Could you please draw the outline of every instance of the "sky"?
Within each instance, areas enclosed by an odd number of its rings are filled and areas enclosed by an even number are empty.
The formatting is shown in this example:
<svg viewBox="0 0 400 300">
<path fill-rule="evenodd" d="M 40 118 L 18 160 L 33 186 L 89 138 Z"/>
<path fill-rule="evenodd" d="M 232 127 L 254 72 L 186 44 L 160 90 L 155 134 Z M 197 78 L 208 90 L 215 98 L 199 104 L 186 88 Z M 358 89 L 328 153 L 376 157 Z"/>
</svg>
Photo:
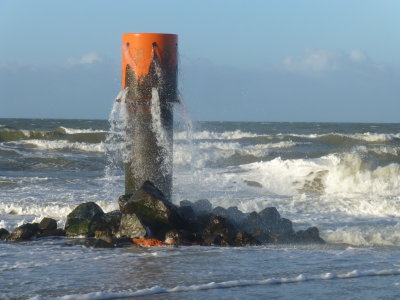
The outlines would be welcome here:
<svg viewBox="0 0 400 300">
<path fill-rule="evenodd" d="M 0 118 L 56 118 L 107 119 L 113 102 L 121 87 L 121 34 L 131 32 L 154 32 L 179 34 L 179 88 L 190 116 L 195 120 L 222 121 L 358 122 L 400 122 L 400 1 L 394 0 L 284 0 L 206 0 L 198 1 L 176 0 L 128 1 L 84 0 L 55 1 L 51 0 L 0 0 Z"/>
</svg>

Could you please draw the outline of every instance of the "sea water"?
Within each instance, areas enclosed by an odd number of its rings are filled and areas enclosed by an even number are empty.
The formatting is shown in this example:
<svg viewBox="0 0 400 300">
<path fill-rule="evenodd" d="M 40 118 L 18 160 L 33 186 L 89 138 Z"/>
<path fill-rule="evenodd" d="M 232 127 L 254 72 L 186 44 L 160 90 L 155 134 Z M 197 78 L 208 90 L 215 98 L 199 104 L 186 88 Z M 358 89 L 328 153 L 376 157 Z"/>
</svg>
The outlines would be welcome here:
<svg viewBox="0 0 400 300">
<path fill-rule="evenodd" d="M 283 217 L 291 219 L 297 231 L 315 225 L 327 243 L 323 245 L 266 245 L 255 247 L 207 247 L 91 249 L 79 246 L 65 246 L 65 238 L 46 238 L 20 243 L 0 243 L 0 298 L 32 299 L 110 299 L 129 298 L 156 299 L 241 299 L 286 298 L 309 299 L 333 298 L 350 299 L 400 298 L 400 124 L 224 122 L 194 122 L 192 132 L 177 125 L 174 134 L 174 154 L 173 201 L 207 199 L 215 206 L 236 206 L 244 212 L 259 211 L 266 207 L 275 206 Z M 118 128 L 104 120 L 0 119 L 0 228 L 12 229 L 26 222 L 39 221 L 44 217 L 56 218 L 60 227 L 64 225 L 67 214 L 81 202 L 95 201 L 107 212 L 118 208 L 117 199 L 124 191 L 123 164 L 109 152 L 118 154 L 118 147 L 110 148 L 110 131 L 117 131 L 111 144 L 118 142 Z"/>
</svg>

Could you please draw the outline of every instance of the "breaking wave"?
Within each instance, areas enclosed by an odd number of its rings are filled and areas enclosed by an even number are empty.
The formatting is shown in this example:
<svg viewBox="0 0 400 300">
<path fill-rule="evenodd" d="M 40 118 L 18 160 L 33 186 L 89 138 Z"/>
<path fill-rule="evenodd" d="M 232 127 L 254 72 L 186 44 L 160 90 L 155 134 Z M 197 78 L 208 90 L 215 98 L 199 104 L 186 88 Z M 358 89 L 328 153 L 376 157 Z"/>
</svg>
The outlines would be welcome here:
<svg viewBox="0 0 400 300">
<path fill-rule="evenodd" d="M 280 284 L 289 284 L 313 281 L 334 280 L 341 280 L 368 277 L 389 276 L 400 276 L 400 269 L 384 269 L 382 270 L 355 270 L 344 273 L 324 273 L 317 275 L 307 275 L 301 274 L 294 277 L 274 278 L 270 278 L 251 280 L 236 280 L 217 282 L 212 282 L 200 284 L 175 286 L 170 288 L 158 286 L 137 290 L 129 290 L 114 292 L 95 292 L 84 294 L 79 294 L 67 295 L 53 299 L 68 300 L 73 299 L 88 300 L 115 299 L 139 297 L 152 295 L 200 291 L 215 289 L 248 287 L 251 286 L 264 286 Z M 38 296 L 31 298 L 32 300 L 47 299 Z"/>
<path fill-rule="evenodd" d="M 43 150 L 61 150 L 59 149 L 77 150 L 91 152 L 104 152 L 104 148 L 103 143 L 93 143 L 75 142 L 71 142 L 64 140 L 53 140 L 55 141 L 31 139 L 33 140 L 26 140 L 19 142 L 26 145 L 30 145 L 36 148 Z"/>
<path fill-rule="evenodd" d="M 69 128 L 61 126 L 60 128 L 59 126 L 59 130 L 62 131 L 67 134 L 79 134 L 83 133 L 87 134 L 94 133 L 104 133 L 108 132 L 104 130 L 100 130 L 88 129 L 81 129 Z"/>
</svg>

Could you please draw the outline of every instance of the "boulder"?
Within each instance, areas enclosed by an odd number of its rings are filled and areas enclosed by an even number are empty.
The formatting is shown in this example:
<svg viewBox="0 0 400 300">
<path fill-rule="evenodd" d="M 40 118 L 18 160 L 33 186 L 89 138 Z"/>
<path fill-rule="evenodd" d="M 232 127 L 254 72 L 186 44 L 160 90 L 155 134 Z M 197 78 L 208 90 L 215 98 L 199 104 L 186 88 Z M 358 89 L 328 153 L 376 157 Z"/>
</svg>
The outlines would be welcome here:
<svg viewBox="0 0 400 300">
<path fill-rule="evenodd" d="M 235 246 L 235 239 L 237 235 L 237 231 L 233 225 L 228 221 L 224 218 L 220 216 L 211 215 L 208 220 L 208 222 L 206 226 L 203 230 L 201 234 L 202 235 L 203 245 L 231 246 Z"/>
<path fill-rule="evenodd" d="M 150 237 L 152 236 L 152 234 L 148 228 L 144 225 L 134 213 L 130 213 L 132 214 L 124 214 L 122 215 L 118 233 L 117 232 L 117 237 L 139 238 Z"/>
<path fill-rule="evenodd" d="M 48 231 L 57 229 L 57 224 L 56 220 L 55 220 L 51 218 L 46 217 L 44 218 L 43 218 L 39 224 L 39 227 L 41 231 Z"/>
<path fill-rule="evenodd" d="M 218 206 L 212 210 L 212 214 L 223 217 L 226 219 L 236 227 L 239 228 L 241 223 L 242 223 L 245 218 L 245 214 L 242 212 L 236 207 L 230 207 L 226 209 L 222 207 Z"/>
<path fill-rule="evenodd" d="M 103 210 L 94 202 L 87 202 L 79 205 L 67 216 L 67 220 L 65 225 L 65 229 L 67 236 L 81 236 L 81 235 L 89 237 L 94 236 L 94 231 L 101 229 L 105 226 L 104 222 L 102 218 L 104 214 Z"/>
<path fill-rule="evenodd" d="M 26 223 L 14 229 L 11 234 L 7 237 L 7 241 L 24 241 L 29 240 L 33 237 L 35 237 L 39 232 L 40 234 L 39 224 L 37 223 Z"/>
<path fill-rule="evenodd" d="M 191 223 L 196 222 L 196 216 L 194 211 L 192 207 L 190 206 L 182 206 L 178 207 L 178 212 L 182 218 L 186 220 L 186 221 Z"/>
<path fill-rule="evenodd" d="M 248 186 L 262 188 L 263 186 L 263 185 L 256 181 L 246 180 L 243 181 L 248 185 Z"/>
<path fill-rule="evenodd" d="M 242 231 L 240 232 L 238 232 L 235 238 L 234 243 L 235 246 L 254 246 L 261 245 L 260 241 L 259 241 L 250 234 L 246 232 Z"/>
<path fill-rule="evenodd" d="M 6 240 L 9 235 L 10 235 L 9 230 L 8 232 L 5 228 L 1 228 L 0 231 L 0 240 Z"/>
<path fill-rule="evenodd" d="M 196 215 L 205 214 L 210 213 L 212 210 L 212 204 L 206 199 L 201 199 L 194 202 L 188 201 L 189 200 L 184 200 L 180 201 L 180 207 L 192 207 L 192 208 Z"/>
<path fill-rule="evenodd" d="M 41 237 L 59 237 L 66 236 L 66 231 L 61 228 L 57 228 L 55 229 L 42 231 L 36 236 Z"/>
<path fill-rule="evenodd" d="M 295 234 L 297 242 L 306 243 L 313 243 L 322 244 L 326 242 L 319 236 L 319 231 L 317 227 L 310 227 L 304 231 L 302 230 L 299 231 Z"/>
<path fill-rule="evenodd" d="M 228 218 L 228 213 L 226 209 L 220 206 L 215 207 L 212 211 L 212 215 L 213 214 L 217 216 L 220 216 L 226 219 Z"/>
<path fill-rule="evenodd" d="M 212 204 L 206 199 L 202 199 L 195 201 L 192 205 L 192 207 L 195 213 L 198 214 L 210 213 L 212 210 Z"/>
<path fill-rule="evenodd" d="M 230 221 L 236 223 L 234 224 L 239 224 L 243 221 L 246 216 L 246 215 L 235 206 L 233 207 L 229 207 L 227 210 L 227 216 Z"/>
<path fill-rule="evenodd" d="M 166 199 L 162 192 L 149 181 L 146 181 L 127 201 L 127 197 L 120 197 L 120 207 L 122 214 L 121 226 L 125 215 L 135 215 L 140 222 L 140 223 L 146 230 L 148 237 L 153 237 L 160 240 L 164 240 L 166 232 L 172 229 L 181 229 L 186 227 L 187 223 L 180 215 L 177 207 Z"/>
<path fill-rule="evenodd" d="M 126 205 L 131 197 L 134 195 L 132 194 L 128 194 L 126 195 L 121 195 L 118 200 L 118 202 L 121 214 L 127 213 L 126 210 Z"/>
<path fill-rule="evenodd" d="M 119 230 L 119 228 L 121 221 L 122 215 L 121 211 L 117 210 L 115 210 L 104 214 L 102 218 L 104 225 L 107 231 L 109 231 L 112 235 L 116 235 Z"/>
<path fill-rule="evenodd" d="M 95 248 L 115 248 L 115 245 L 102 239 L 91 238 L 87 238 L 89 239 L 86 239 L 83 245 L 86 247 Z"/>
</svg>

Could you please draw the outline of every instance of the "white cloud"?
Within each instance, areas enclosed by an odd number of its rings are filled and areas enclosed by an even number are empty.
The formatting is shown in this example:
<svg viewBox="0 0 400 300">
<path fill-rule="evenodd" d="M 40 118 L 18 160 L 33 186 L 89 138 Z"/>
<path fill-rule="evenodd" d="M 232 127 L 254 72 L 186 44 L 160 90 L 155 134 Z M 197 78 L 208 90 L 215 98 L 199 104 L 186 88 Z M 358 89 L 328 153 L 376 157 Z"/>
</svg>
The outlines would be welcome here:
<svg viewBox="0 0 400 300">
<path fill-rule="evenodd" d="M 290 71 L 296 72 L 307 73 L 318 73 L 329 70 L 335 70 L 337 67 L 337 55 L 333 52 L 325 50 L 317 49 L 306 49 L 304 57 L 297 59 L 290 57 L 284 58 L 283 63 L 284 67 Z"/>
<path fill-rule="evenodd" d="M 301 73 L 307 75 L 317 75 L 328 72 L 352 68 L 358 68 L 362 66 L 372 66 L 373 64 L 369 59 L 367 55 L 364 51 L 357 49 L 352 50 L 348 52 L 337 52 L 320 49 L 306 49 L 303 56 L 299 58 L 285 57 L 282 63 L 284 68 L 289 71 L 297 73 Z"/>
<path fill-rule="evenodd" d="M 357 49 L 353 49 L 355 50 L 350 51 L 349 56 L 350 60 L 354 62 L 363 62 L 367 60 L 368 58 L 365 52 L 361 50 Z"/>
<path fill-rule="evenodd" d="M 90 52 L 86 54 L 79 58 L 69 58 L 67 61 L 68 64 L 73 65 L 86 65 L 91 64 L 97 62 L 99 62 L 103 60 L 102 57 L 95 52 Z"/>
</svg>

